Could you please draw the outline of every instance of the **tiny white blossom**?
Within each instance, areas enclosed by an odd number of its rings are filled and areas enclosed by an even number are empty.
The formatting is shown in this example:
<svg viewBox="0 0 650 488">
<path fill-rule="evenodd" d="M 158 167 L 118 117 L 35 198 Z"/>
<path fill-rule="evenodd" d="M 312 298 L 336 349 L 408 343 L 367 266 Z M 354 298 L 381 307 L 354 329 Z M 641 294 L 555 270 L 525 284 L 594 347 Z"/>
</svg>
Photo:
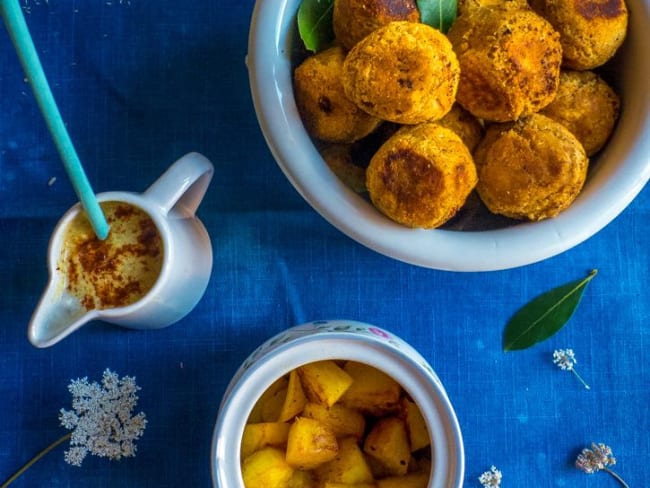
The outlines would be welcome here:
<svg viewBox="0 0 650 488">
<path fill-rule="evenodd" d="M 490 470 L 485 472 L 479 477 L 479 481 L 483 486 L 485 488 L 496 488 L 500 487 L 501 482 L 502 478 L 502 472 L 493 465 Z"/>
<path fill-rule="evenodd" d="M 66 462 L 74 466 L 80 467 L 83 461 L 87 454 L 87 449 L 80 447 L 71 447 L 70 449 L 64 452 L 64 458 Z"/>
<path fill-rule="evenodd" d="M 590 387 L 582 378 L 577 372 L 574 367 L 577 362 L 574 351 L 570 348 L 565 349 L 554 350 L 553 355 L 553 362 L 562 370 L 566 371 L 570 371 L 576 376 L 586 389 L 590 389 Z"/>
<path fill-rule="evenodd" d="M 132 417 L 132 411 L 136 406 L 138 398 L 136 392 L 141 389 L 135 384 L 135 379 L 127 376 L 120 379 L 117 374 L 107 369 L 103 372 L 102 385 L 95 382 L 89 383 L 87 377 L 71 381 L 68 388 L 73 397 L 72 405 L 73 412 L 61 408 L 59 418 L 62 426 L 72 431 L 70 439 L 70 449 L 64 453 L 65 462 L 79 467 L 86 455 L 90 454 L 115 460 L 135 455 L 136 448 L 134 441 L 141 437 L 147 423 L 145 414 L 141 412 Z"/>
<path fill-rule="evenodd" d="M 591 443 L 591 449 L 586 448 L 581 451 L 575 462 L 576 467 L 586 473 L 591 474 L 602 470 L 607 472 L 611 475 L 624 487 L 629 488 L 625 481 L 616 473 L 607 467 L 616 465 L 616 460 L 613 456 L 612 449 L 608 446 L 602 443 Z"/>
<path fill-rule="evenodd" d="M 592 443 L 592 449 L 585 448 L 578 456 L 576 462 L 576 467 L 589 474 L 596 472 L 608 466 L 616 464 L 616 460 L 612 455 L 612 451 L 610 447 L 601 443 L 600 444 Z"/>
<path fill-rule="evenodd" d="M 553 351 L 553 361 L 560 369 L 565 370 L 573 370 L 574 366 L 577 362 L 573 349 L 567 348 L 569 349 L 562 349 Z"/>
</svg>

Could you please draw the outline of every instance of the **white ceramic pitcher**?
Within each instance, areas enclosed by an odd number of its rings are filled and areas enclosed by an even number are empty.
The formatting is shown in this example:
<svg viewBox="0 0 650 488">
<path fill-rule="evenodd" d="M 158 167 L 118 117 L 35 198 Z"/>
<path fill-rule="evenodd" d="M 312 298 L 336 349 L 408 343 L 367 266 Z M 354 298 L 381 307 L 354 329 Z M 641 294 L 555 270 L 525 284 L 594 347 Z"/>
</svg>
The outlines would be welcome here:
<svg viewBox="0 0 650 488">
<path fill-rule="evenodd" d="M 28 338 L 35 347 L 49 347 L 92 320 L 101 320 L 130 328 L 149 329 L 166 327 L 181 319 L 193 309 L 205 292 L 212 270 L 212 249 L 207 231 L 195 214 L 211 180 L 214 169 L 209 160 L 197 153 L 189 153 L 178 160 L 143 193 L 119 192 L 107 192 L 96 195 L 100 202 L 113 201 L 123 202 L 138 207 L 150 216 L 159 232 L 163 246 L 162 266 L 157 280 L 151 289 L 139 300 L 127 306 L 107 309 L 86 309 L 81 302 L 66 290 L 66 277 L 57 267 L 67 227 L 77 214 L 82 211 L 80 204 L 73 206 L 61 219 L 55 228 L 48 247 L 49 281 L 28 326 Z"/>
</svg>

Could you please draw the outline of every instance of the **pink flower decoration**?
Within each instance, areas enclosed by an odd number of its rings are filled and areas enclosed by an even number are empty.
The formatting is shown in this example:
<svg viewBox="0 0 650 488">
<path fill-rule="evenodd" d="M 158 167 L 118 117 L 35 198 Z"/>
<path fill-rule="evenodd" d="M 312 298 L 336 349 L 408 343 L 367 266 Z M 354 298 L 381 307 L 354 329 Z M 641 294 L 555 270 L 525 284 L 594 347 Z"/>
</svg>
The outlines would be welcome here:
<svg viewBox="0 0 650 488">
<path fill-rule="evenodd" d="M 386 332 L 380 329 L 373 327 L 369 327 L 368 330 L 372 333 L 386 339 L 388 339 L 391 337 Z"/>
</svg>

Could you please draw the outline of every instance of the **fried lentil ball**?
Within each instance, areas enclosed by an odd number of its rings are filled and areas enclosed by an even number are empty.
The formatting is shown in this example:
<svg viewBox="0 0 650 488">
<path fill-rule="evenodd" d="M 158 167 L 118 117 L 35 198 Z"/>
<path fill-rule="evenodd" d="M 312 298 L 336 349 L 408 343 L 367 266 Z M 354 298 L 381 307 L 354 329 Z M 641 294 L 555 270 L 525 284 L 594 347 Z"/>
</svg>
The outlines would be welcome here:
<svg viewBox="0 0 650 488">
<path fill-rule="evenodd" d="M 334 144 L 321 149 L 321 155 L 330 169 L 341 181 L 345 186 L 358 193 L 366 192 L 366 186 L 365 182 L 366 176 L 366 171 L 364 167 L 355 163 L 352 151 L 352 144 Z"/>
<path fill-rule="evenodd" d="M 377 128 L 381 121 L 377 118 L 368 114 L 346 97 L 341 82 L 341 73 L 345 55 L 343 49 L 338 45 L 309 57 L 294 70 L 294 93 L 297 106 L 306 129 L 312 137 L 325 141 L 334 142 L 352 142 L 365 136 Z"/>
<path fill-rule="evenodd" d="M 525 219 L 536 221 L 556 216 L 573 202 L 582 188 L 587 174 L 588 159 L 581 144 L 571 132 L 558 122 L 539 114 L 533 114 L 510 123 L 488 126 L 485 137 L 477 147 L 474 156 L 479 178 L 477 190 L 484 203 L 492 212 L 516 219 Z"/>
<path fill-rule="evenodd" d="M 366 185 L 372 202 L 380 211 L 393 220 L 406 226 L 416 228 L 435 228 L 445 223 L 460 209 L 477 182 L 476 168 L 469 151 L 458 135 L 451 130 L 434 122 L 429 122 L 414 126 L 404 126 L 383 144 L 372 159 L 366 171 Z"/>
<path fill-rule="evenodd" d="M 560 34 L 563 53 L 563 65 L 567 68 L 579 70 L 589 70 L 602 65 L 612 57 L 623 42 L 626 34 L 628 19 L 628 11 L 624 0 L 530 0 L 531 7 L 547 19 Z"/>
<path fill-rule="evenodd" d="M 441 118 L 450 110 L 455 98 L 460 72 L 457 60 L 450 43 L 444 34 L 426 24 L 403 21 L 394 21 L 374 31 L 357 43 L 347 56 L 343 66 L 342 83 L 346 95 L 365 111 L 382 119 L 402 124 L 414 124 Z"/>
<path fill-rule="evenodd" d="M 548 22 L 528 8 L 495 7 L 478 7 L 468 14 L 459 16 L 448 32 L 462 70 L 456 99 L 463 107 L 477 117 L 491 121 L 506 122 L 536 112 L 551 102 L 557 92 L 562 54 L 559 35 Z"/>
<path fill-rule="evenodd" d="M 540 112 L 545 115 L 559 122 L 572 132 L 582 144 L 588 157 L 592 156 L 602 148 L 612 133 L 620 112 L 620 101 L 618 96 L 610 86 L 594 72 L 588 71 L 579 71 L 565 70 L 561 73 L 559 86 L 556 98 Z"/>
<path fill-rule="evenodd" d="M 400 126 L 389 122 L 384 122 L 377 129 L 367 136 L 351 144 L 330 144 L 320 148 L 320 153 L 326 163 L 333 172 L 344 184 L 357 193 L 366 193 L 366 169 L 371 159 L 384 142 L 398 130 Z"/>
<path fill-rule="evenodd" d="M 415 0 L 335 0 L 333 8 L 333 28 L 337 41 L 348 50 L 367 35 L 378 28 L 396 20 L 404 20 L 414 22 L 419 22 L 420 16 Z"/>
<path fill-rule="evenodd" d="M 479 120 L 470 113 L 464 109 L 459 104 L 455 103 L 450 111 L 442 118 L 437 123 L 452 130 L 460 137 L 471 152 L 472 152 L 483 136 L 483 127 Z"/>
<path fill-rule="evenodd" d="M 524 8 L 528 7 L 528 0 L 458 0 L 457 5 L 457 16 L 465 15 L 477 8 L 482 7 L 488 7 L 501 6 L 507 8 Z"/>
</svg>

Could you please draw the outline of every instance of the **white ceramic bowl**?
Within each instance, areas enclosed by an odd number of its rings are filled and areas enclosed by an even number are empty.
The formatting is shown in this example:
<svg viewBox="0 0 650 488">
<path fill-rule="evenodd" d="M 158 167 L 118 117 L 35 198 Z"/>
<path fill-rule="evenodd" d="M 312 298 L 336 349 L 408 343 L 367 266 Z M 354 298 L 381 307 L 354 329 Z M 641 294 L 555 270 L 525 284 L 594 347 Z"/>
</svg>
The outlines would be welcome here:
<svg viewBox="0 0 650 488">
<path fill-rule="evenodd" d="M 289 180 L 310 205 L 338 229 L 357 241 L 378 252 L 402 261 L 430 268 L 461 271 L 479 271 L 505 269 L 533 263 L 560 253 L 588 239 L 615 218 L 636 196 L 650 178 L 650 125 L 647 117 L 650 112 L 650 58 L 647 54 L 647 47 L 650 43 L 650 0 L 627 0 L 630 14 L 628 36 L 618 55 L 616 87 L 622 98 L 622 113 L 616 130 L 606 148 L 592 164 L 593 169 L 582 192 L 572 206 L 556 218 L 536 223 L 524 223 L 496 230 L 468 231 L 409 229 L 393 222 L 379 212 L 367 201 L 344 186 L 325 164 L 303 126 L 295 104 L 292 87 L 292 44 L 295 38 L 295 15 L 301 0 L 257 0 L 251 23 L 248 51 L 248 64 L 252 96 L 260 125 L 273 156 Z"/>
<path fill-rule="evenodd" d="M 385 372 L 396 380 L 418 405 L 426 421 L 432 443 L 432 477 L 428 485 L 433 488 L 462 488 L 464 473 L 464 449 L 460 428 L 454 411 L 441 382 L 425 359 L 407 343 L 387 331 L 369 324 L 353 321 L 332 320 L 312 322 L 288 329 L 265 342 L 246 359 L 231 381 L 222 400 L 213 436 L 211 457 L 213 485 L 217 488 L 244 488 L 240 468 L 240 444 L 244 426 L 253 406 L 261 394 L 275 379 L 304 364 L 325 359 L 346 359 L 365 363 Z"/>
</svg>

